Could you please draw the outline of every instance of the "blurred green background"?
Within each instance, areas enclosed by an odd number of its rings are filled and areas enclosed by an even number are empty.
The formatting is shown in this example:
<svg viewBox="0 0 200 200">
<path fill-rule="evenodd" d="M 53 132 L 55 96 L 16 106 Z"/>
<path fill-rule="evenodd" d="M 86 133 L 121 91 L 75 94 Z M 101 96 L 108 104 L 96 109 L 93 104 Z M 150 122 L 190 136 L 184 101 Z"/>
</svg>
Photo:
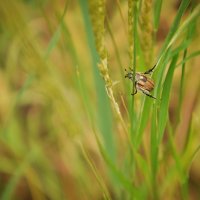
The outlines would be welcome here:
<svg viewBox="0 0 200 200">
<path fill-rule="evenodd" d="M 14 0 L 6 1 L 0 0 L 0 199 L 28 200 L 63 199 L 77 200 L 106 199 L 200 199 L 200 157 L 198 153 L 200 141 L 200 56 L 200 36 L 199 1 L 176 0 L 162 1 L 135 1 L 115 0 L 101 1 L 39 0 Z M 138 93 L 132 100 L 131 91 L 132 83 L 124 78 L 126 68 L 136 66 L 136 71 L 145 71 L 158 62 L 154 77 L 158 102 Z M 182 12 L 181 25 L 175 24 L 175 30 L 171 28 L 175 18 Z M 160 142 L 156 147 L 153 133 L 161 134 Z M 186 29 L 181 26 L 187 19 Z M 187 6 L 181 11 L 181 3 Z M 170 75 L 168 68 L 175 70 Z M 170 29 L 173 37 L 169 37 Z M 193 12 L 195 17 L 190 20 Z M 169 68 L 170 58 L 172 63 Z"/>
</svg>

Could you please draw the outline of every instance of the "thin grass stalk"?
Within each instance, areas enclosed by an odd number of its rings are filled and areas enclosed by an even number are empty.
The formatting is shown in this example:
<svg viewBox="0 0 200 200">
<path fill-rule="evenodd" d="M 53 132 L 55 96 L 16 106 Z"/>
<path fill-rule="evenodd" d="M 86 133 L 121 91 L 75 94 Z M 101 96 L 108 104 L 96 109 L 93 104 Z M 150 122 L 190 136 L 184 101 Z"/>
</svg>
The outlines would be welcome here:
<svg viewBox="0 0 200 200">
<path fill-rule="evenodd" d="M 158 163 L 157 152 L 158 150 L 156 142 L 157 142 L 157 133 L 156 135 L 157 119 L 156 121 L 157 117 L 156 106 L 154 103 L 153 106 L 152 121 L 151 130 L 150 147 L 151 148 L 150 152 L 151 168 L 151 173 L 152 189 L 152 193 L 153 199 L 158 199 L 157 183 L 156 181 L 157 161 Z"/>
<path fill-rule="evenodd" d="M 133 3 L 133 15 L 134 13 L 133 18 L 134 16 L 133 21 L 133 36 L 132 34 L 133 38 L 133 66 L 132 64 L 133 68 L 133 89 L 135 86 L 135 79 L 134 81 L 135 75 L 137 64 L 137 58 L 136 60 L 137 52 L 137 30 L 138 32 L 137 28 L 138 20 L 138 15 L 137 0 L 134 0 Z M 134 96 L 133 94 L 132 100 L 132 104 L 134 107 Z"/>
<path fill-rule="evenodd" d="M 78 58 L 76 50 L 70 33 L 67 26 L 63 23 L 63 32 L 64 32 L 67 44 L 65 44 L 69 47 L 71 56 L 73 61 L 73 66 L 76 67 L 76 79 L 78 87 L 79 92 L 80 90 L 80 95 L 82 99 L 83 105 L 84 103 L 84 108 L 89 121 L 93 131 L 95 129 L 95 125 L 94 116 L 92 110 L 91 103 L 89 100 L 89 96 L 88 92 L 86 88 L 85 78 L 84 75 L 81 70 L 80 66 L 80 62 Z"/>
<path fill-rule="evenodd" d="M 184 0 L 182 1 L 177 14 L 175 18 L 171 28 L 163 45 L 158 57 L 156 67 L 160 66 L 159 73 L 158 71 L 157 79 L 159 84 L 158 84 L 159 86 L 161 82 L 163 77 L 164 69 L 165 65 L 161 65 L 160 63 L 167 60 L 167 54 L 169 54 L 169 51 L 172 45 L 175 41 L 179 35 L 183 30 L 180 29 L 184 29 L 185 24 L 187 24 L 187 22 L 191 20 L 192 17 L 190 15 L 190 20 L 189 19 L 178 29 L 181 19 L 185 11 L 189 4 L 190 0 Z M 157 87 L 155 87 L 155 92 L 156 96 L 160 95 L 160 89 Z"/>
<path fill-rule="evenodd" d="M 106 152 L 104 147 L 103 147 L 99 138 L 95 130 L 93 130 L 94 132 L 95 137 L 100 151 L 106 163 L 109 167 L 111 170 L 111 171 L 120 183 L 121 184 L 122 184 L 125 189 L 131 193 L 137 193 L 137 190 L 130 180 L 126 177 L 124 175 L 116 166 L 108 156 Z"/>
<path fill-rule="evenodd" d="M 151 65 L 153 52 L 153 36 L 152 7 L 152 0 L 143 0 L 141 1 L 140 2 L 140 10 L 139 23 L 140 31 L 139 35 L 141 47 L 143 51 L 144 59 L 144 63 L 147 65 L 148 69 Z M 142 104 L 139 115 L 137 124 L 138 124 L 137 130 L 136 147 L 137 148 L 140 146 L 145 127 L 149 117 L 150 109 L 151 102 L 147 99 L 145 98 L 142 103 Z M 143 112 L 145 109 L 145 115 L 144 112 Z"/>
<path fill-rule="evenodd" d="M 119 9 L 120 16 L 122 20 L 124 28 L 124 30 L 127 37 L 128 33 L 128 32 L 125 19 L 123 14 L 122 11 L 119 0 L 116 0 L 118 9 Z"/>
<path fill-rule="evenodd" d="M 97 180 L 97 181 L 101 188 L 104 196 L 106 200 L 111 200 L 111 197 L 108 190 L 106 185 L 104 181 L 102 176 L 99 174 L 95 165 L 89 155 L 87 151 L 86 152 L 86 148 L 82 145 L 84 144 L 79 145 L 81 146 L 81 148 L 83 155 L 85 159 L 89 165 Z"/>
<path fill-rule="evenodd" d="M 184 169 L 181 161 L 181 157 L 178 152 L 176 148 L 175 142 L 173 134 L 173 128 L 170 122 L 168 122 L 167 127 L 169 139 L 169 143 L 171 152 L 174 159 L 177 172 L 180 178 L 181 182 L 185 182 L 184 181 L 186 177 L 185 175 L 185 171 Z"/>
<path fill-rule="evenodd" d="M 185 72 L 185 67 L 186 63 L 184 63 L 182 64 L 181 73 L 180 87 L 179 92 L 178 106 L 177 113 L 178 113 L 177 116 L 176 123 L 177 125 L 180 121 L 181 109 L 183 98 L 183 90 L 184 86 Z M 185 49 L 183 55 L 183 59 L 181 60 L 184 60 L 186 58 L 187 54 L 187 49 Z"/>
<path fill-rule="evenodd" d="M 167 73 L 164 83 L 162 94 L 162 99 L 160 107 L 159 119 L 158 123 L 159 121 L 157 132 L 158 133 L 157 144 L 158 146 L 161 142 L 163 137 L 165 127 L 167 122 L 168 116 L 168 109 L 170 97 L 170 92 L 172 84 L 172 81 L 174 73 L 176 63 L 178 58 L 178 54 L 176 55 L 175 55 L 171 62 L 170 66 Z"/>
<path fill-rule="evenodd" d="M 50 54 L 57 44 L 60 38 L 62 29 L 63 29 L 64 19 L 65 16 L 67 12 L 69 6 L 70 0 L 66 1 L 66 2 L 63 13 L 60 20 L 59 19 L 59 24 L 56 31 L 54 33 L 52 37 L 50 42 L 49 43 L 46 51 L 44 57 L 45 59 L 49 59 L 48 58 Z"/>
<path fill-rule="evenodd" d="M 200 145 L 198 145 L 195 150 L 191 157 L 190 157 L 189 161 L 187 165 L 187 170 L 189 176 L 189 172 L 192 166 L 192 164 L 197 157 L 198 153 L 199 155 L 200 149 Z"/>
<path fill-rule="evenodd" d="M 184 13 L 190 2 L 190 0 L 184 0 L 182 1 L 177 14 L 175 18 L 171 28 L 163 45 L 158 57 L 158 62 L 157 60 L 156 68 L 158 67 L 172 45 L 176 40 L 179 36 L 181 32 L 182 33 L 187 26 L 188 28 L 188 23 L 189 23 L 196 17 L 200 14 L 199 12 L 199 8 L 200 6 L 198 6 L 195 10 L 190 16 L 183 24 L 178 30 L 178 28 L 182 17 Z M 162 79 L 163 75 L 161 72 L 158 76 L 158 80 Z"/>
<path fill-rule="evenodd" d="M 151 160 L 152 178 L 153 190 L 155 190 L 156 180 L 159 164 L 158 162 L 159 146 L 160 145 L 164 130 L 165 126 L 167 122 L 168 116 L 168 106 L 169 102 L 170 92 L 172 81 L 173 76 L 176 63 L 176 62 L 178 58 L 178 54 L 176 55 L 175 55 L 171 62 L 165 81 L 163 90 L 162 94 L 162 98 L 159 116 L 158 117 L 158 125 L 156 129 L 156 125 L 157 109 L 156 104 L 154 107 L 152 116 L 153 116 L 152 120 L 151 141 Z M 157 199 L 158 194 L 154 194 L 157 196 L 155 196 Z"/>
<path fill-rule="evenodd" d="M 84 85 L 86 85 L 84 80 L 83 78 L 80 74 L 80 72 L 78 67 L 77 65 L 76 73 L 77 81 L 79 88 L 80 94 L 83 101 L 85 111 L 89 121 L 93 131 L 94 129 L 95 131 L 95 125 L 94 118 L 91 106 L 89 100 L 89 96 L 87 91 L 85 87 L 87 87 Z"/>
<path fill-rule="evenodd" d="M 183 63 L 182 65 L 181 72 L 181 76 L 180 85 L 179 92 L 180 96 L 179 94 L 178 105 L 178 109 L 176 122 L 175 126 L 176 125 L 180 122 L 181 109 L 183 98 L 183 90 L 184 86 L 185 72 L 185 67 L 186 63 Z M 192 23 L 191 26 L 188 27 L 188 32 L 186 38 L 186 40 L 191 40 L 191 39 L 193 36 L 195 25 L 194 27 L 195 23 Z M 187 57 L 187 48 L 186 48 L 183 53 L 183 57 L 182 61 L 183 60 Z M 191 12 L 193 9 L 192 7 Z"/>
<path fill-rule="evenodd" d="M 122 62 L 120 57 L 120 53 L 117 46 L 117 42 L 116 41 L 113 33 L 111 27 L 108 17 L 106 17 L 106 22 L 109 35 L 110 33 L 111 40 L 113 44 L 117 60 L 119 65 L 121 77 L 121 80 L 123 84 L 123 86 L 125 86 L 124 71 L 122 66 Z"/>
<path fill-rule="evenodd" d="M 19 165 L 17 166 L 16 167 L 15 172 L 14 170 L 13 175 L 12 177 L 6 185 L 5 189 L 4 187 L 4 192 L 0 195 L 0 199 L 5 200 L 7 200 L 12 199 L 14 191 L 21 178 L 25 173 L 26 171 L 34 160 L 35 158 L 35 149 L 32 149 L 31 151 L 27 153 L 25 157 Z"/>
<path fill-rule="evenodd" d="M 190 21 L 190 23 L 194 20 L 200 15 L 199 11 L 200 7 L 200 5 L 196 7 L 196 8 L 194 11 L 183 24 L 176 32 L 175 27 L 176 26 L 178 26 L 180 22 L 183 13 L 187 7 L 189 2 L 187 0 L 183 1 L 180 7 L 179 13 L 178 13 L 172 28 L 166 41 L 168 40 L 168 43 L 165 42 L 166 50 L 165 48 L 163 53 L 161 53 L 162 56 L 160 57 L 163 57 L 165 53 L 164 52 L 169 50 L 171 46 L 177 38 L 180 33 L 188 27 L 189 23 Z M 164 130 L 168 113 L 167 110 L 167 106 L 169 102 L 169 91 L 168 91 L 171 84 L 171 82 L 166 83 L 167 78 L 166 76 L 166 80 L 165 80 L 162 94 L 162 98 L 160 112 L 160 117 L 158 131 L 158 145 L 161 141 L 164 133 Z M 161 77 L 158 77 L 159 81 L 163 80 L 162 79 L 162 75 L 164 72 L 159 71 L 162 72 L 158 75 Z M 161 90 L 158 88 L 156 88 L 157 95 L 158 94 L 159 94 Z M 174 59 L 178 56 L 174 56 L 173 60 L 175 60 L 174 61 L 176 65 L 176 59 Z M 171 63 L 172 70 L 174 70 L 174 64 L 172 65 Z M 170 72 L 171 74 L 172 75 L 168 74 L 169 76 L 173 75 L 173 72 Z M 162 67 L 162 71 L 164 68 L 164 64 Z M 170 79 L 173 77 L 167 77 Z M 158 60 L 161 61 L 161 58 Z"/>
<path fill-rule="evenodd" d="M 196 51 L 192 53 L 180 62 L 175 66 L 178 67 L 181 65 L 182 65 L 187 62 L 191 59 L 195 57 L 200 55 L 200 50 Z"/>
<path fill-rule="evenodd" d="M 133 42 L 134 29 L 133 29 L 134 13 L 134 7 L 135 1 L 133 0 L 129 0 L 128 3 L 128 34 L 129 50 L 129 55 L 130 63 L 130 67 L 134 69 L 132 70 L 135 70 L 133 54 L 134 49 Z"/>
<path fill-rule="evenodd" d="M 171 126 L 170 122 L 166 125 L 168 125 L 169 141 L 172 154 L 173 157 L 175 162 L 175 165 L 177 172 L 178 175 L 180 180 L 180 184 L 182 196 L 182 199 L 186 199 L 185 197 L 189 196 L 188 195 L 188 191 L 186 185 L 187 187 L 188 177 L 185 171 L 185 170 L 181 161 L 181 156 L 179 155 L 175 146 L 173 134 L 172 124 Z"/>
<path fill-rule="evenodd" d="M 135 81 L 136 63 L 136 46 L 137 28 L 137 1 L 135 0 L 129 0 L 128 3 L 128 33 L 129 51 L 130 68 L 133 70 L 133 79 L 131 88 L 131 92 L 132 94 L 135 90 Z M 129 98 L 129 107 L 131 119 L 130 125 L 132 126 L 130 128 L 131 136 L 134 144 L 134 139 L 135 135 L 134 132 L 136 125 L 136 117 L 134 109 L 134 95 L 132 95 L 131 101 Z"/>
<path fill-rule="evenodd" d="M 154 30 L 156 34 L 157 31 L 159 26 L 160 18 L 161 11 L 162 5 L 163 0 L 156 0 L 154 4 Z"/>
<path fill-rule="evenodd" d="M 135 90 L 135 82 L 136 62 L 136 46 L 137 26 L 137 1 L 135 0 L 128 0 L 128 33 L 129 53 L 129 67 L 132 69 L 133 73 L 133 80 L 131 86 L 131 92 L 132 94 Z M 134 105 L 134 95 L 132 95 L 132 98 L 130 95 L 128 100 L 129 102 L 130 130 L 130 134 L 129 139 L 131 143 L 133 148 L 132 147 L 133 151 L 131 153 L 130 167 L 132 164 L 132 171 L 130 172 L 130 176 L 132 176 L 134 180 L 135 179 L 136 179 L 135 175 L 135 171 L 136 163 L 133 162 L 137 161 L 136 151 L 134 143 L 135 143 L 135 139 L 136 117 Z M 131 198 L 133 198 L 133 194 L 131 194 Z"/>
</svg>

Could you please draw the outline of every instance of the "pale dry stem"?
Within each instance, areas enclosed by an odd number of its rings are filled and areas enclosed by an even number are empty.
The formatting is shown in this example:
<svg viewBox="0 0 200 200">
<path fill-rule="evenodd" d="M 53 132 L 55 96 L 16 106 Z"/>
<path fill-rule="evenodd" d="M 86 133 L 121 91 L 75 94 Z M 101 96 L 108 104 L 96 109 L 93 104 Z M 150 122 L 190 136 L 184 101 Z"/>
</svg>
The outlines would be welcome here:
<svg viewBox="0 0 200 200">
<path fill-rule="evenodd" d="M 97 50 L 101 60 L 98 66 L 100 73 L 103 78 L 105 82 L 105 86 L 107 94 L 118 117 L 120 120 L 125 131 L 128 132 L 127 128 L 123 119 L 120 111 L 119 106 L 114 96 L 113 90 L 112 88 L 113 84 L 109 74 L 108 69 L 107 52 L 105 44 L 105 12 L 105 0 L 91 0 L 89 1 L 91 18 L 92 20 L 93 30 L 95 37 L 95 41 Z"/>
</svg>

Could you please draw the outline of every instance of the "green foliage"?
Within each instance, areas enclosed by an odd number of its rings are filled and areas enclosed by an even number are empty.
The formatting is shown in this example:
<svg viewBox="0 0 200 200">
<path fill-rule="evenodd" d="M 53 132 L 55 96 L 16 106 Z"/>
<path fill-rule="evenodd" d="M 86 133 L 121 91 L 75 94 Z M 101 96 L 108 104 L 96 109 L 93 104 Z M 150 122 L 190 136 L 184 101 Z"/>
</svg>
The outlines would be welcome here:
<svg viewBox="0 0 200 200">
<path fill-rule="evenodd" d="M 200 110 L 199 97 L 200 81 L 199 58 L 200 50 L 199 27 L 200 5 L 194 1 L 182 0 L 179 6 L 166 1 L 138 0 L 121 1 L 117 0 L 107 1 L 103 0 L 55 1 L 11 1 L 0 1 L 0 85 L 1 89 L 0 108 L 0 200 L 17 199 L 135 199 L 190 199 L 194 196 L 200 198 L 198 189 L 200 185 L 191 174 L 198 177 L 199 155 L 199 117 Z M 151 94 L 158 99 L 152 99 L 138 92 L 135 96 L 130 95 L 135 89 L 135 82 L 124 78 L 124 69 L 132 68 L 134 74 L 138 71 L 145 71 L 151 68 L 150 64 L 155 62 L 156 66 L 151 78 L 155 81 L 155 87 Z"/>
</svg>

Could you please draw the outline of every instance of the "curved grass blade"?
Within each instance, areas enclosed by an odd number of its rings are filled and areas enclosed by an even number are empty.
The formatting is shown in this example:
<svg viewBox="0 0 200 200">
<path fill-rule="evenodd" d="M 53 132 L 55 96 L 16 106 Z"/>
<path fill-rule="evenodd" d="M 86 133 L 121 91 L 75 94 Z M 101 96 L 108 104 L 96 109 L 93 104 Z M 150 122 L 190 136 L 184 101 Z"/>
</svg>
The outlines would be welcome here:
<svg viewBox="0 0 200 200">
<path fill-rule="evenodd" d="M 56 31 L 54 33 L 50 41 L 48 46 L 44 57 L 46 58 L 44 59 L 47 59 L 52 51 L 54 49 L 58 42 L 60 38 L 62 29 L 63 27 L 64 22 L 64 18 L 66 14 L 69 4 L 70 0 L 66 1 L 65 7 L 61 18 L 58 26 Z"/>
<path fill-rule="evenodd" d="M 154 4 L 154 27 L 157 32 L 158 28 L 160 20 L 161 9 L 163 0 L 156 0 Z"/>
<path fill-rule="evenodd" d="M 105 86 L 103 81 L 99 73 L 97 65 L 100 59 L 97 53 L 92 29 L 92 25 L 90 19 L 88 10 L 88 2 L 83 0 L 79 0 L 80 6 L 82 13 L 85 26 L 86 34 L 91 57 L 92 61 L 92 66 L 95 85 L 96 89 L 97 101 L 97 106 L 98 112 L 97 110 L 98 118 L 98 122 L 100 130 L 101 133 L 103 138 L 107 153 L 113 159 L 111 160 L 115 160 L 116 154 L 115 148 L 115 144 L 112 133 L 112 119 L 111 110 L 108 97 L 105 90 Z"/>
<path fill-rule="evenodd" d="M 165 127 L 167 122 L 168 116 L 168 109 L 170 97 L 170 93 L 171 89 L 173 76 L 176 64 L 178 57 L 178 53 L 177 56 L 176 54 L 172 60 L 167 73 L 166 78 L 164 82 L 164 84 L 162 93 L 160 109 L 158 124 L 158 137 L 157 144 L 160 144 L 161 141 L 163 136 Z"/>
<path fill-rule="evenodd" d="M 159 86 L 161 85 L 164 72 L 164 67 L 165 69 L 166 64 L 159 64 L 162 62 L 167 63 L 167 62 L 169 58 L 168 56 L 170 51 L 169 50 L 174 40 L 173 38 L 177 30 L 181 20 L 183 14 L 188 6 L 190 1 L 188 0 L 183 0 L 181 4 L 175 19 L 171 28 L 166 39 L 160 52 L 158 61 L 156 65 L 158 67 L 159 65 L 159 70 L 157 76 L 157 84 L 155 88 L 155 93 L 154 91 L 155 96 L 159 97 L 160 96 L 160 92 L 161 90 Z M 139 125 L 137 136 L 138 134 L 138 140 L 141 140 L 142 136 L 142 134 L 146 126 L 148 119 L 148 114 L 150 111 L 150 102 L 145 100 L 144 103 L 144 105 L 141 111 L 140 126 Z"/>
<path fill-rule="evenodd" d="M 23 162 L 19 165 L 14 172 L 14 173 L 6 186 L 4 190 L 4 191 L 0 197 L 1 200 L 7 200 L 12 199 L 12 195 L 13 195 L 15 188 L 16 190 L 17 185 L 20 180 L 20 179 L 25 172 L 26 170 L 33 161 L 35 154 L 35 153 L 36 152 L 32 151 L 28 153 Z"/>
<path fill-rule="evenodd" d="M 105 184 L 103 179 L 99 173 L 98 172 L 96 167 L 92 161 L 83 145 L 81 143 L 81 148 L 83 155 L 88 163 L 96 178 L 98 183 L 99 183 L 100 186 L 105 197 L 105 199 L 110 200 L 111 198 L 108 190 Z"/>
<path fill-rule="evenodd" d="M 187 62 L 194 57 L 199 56 L 200 54 L 200 50 L 196 51 L 192 53 L 188 56 L 184 58 L 181 62 L 180 62 L 175 66 L 177 67 L 181 65 L 182 65 Z"/>
</svg>

